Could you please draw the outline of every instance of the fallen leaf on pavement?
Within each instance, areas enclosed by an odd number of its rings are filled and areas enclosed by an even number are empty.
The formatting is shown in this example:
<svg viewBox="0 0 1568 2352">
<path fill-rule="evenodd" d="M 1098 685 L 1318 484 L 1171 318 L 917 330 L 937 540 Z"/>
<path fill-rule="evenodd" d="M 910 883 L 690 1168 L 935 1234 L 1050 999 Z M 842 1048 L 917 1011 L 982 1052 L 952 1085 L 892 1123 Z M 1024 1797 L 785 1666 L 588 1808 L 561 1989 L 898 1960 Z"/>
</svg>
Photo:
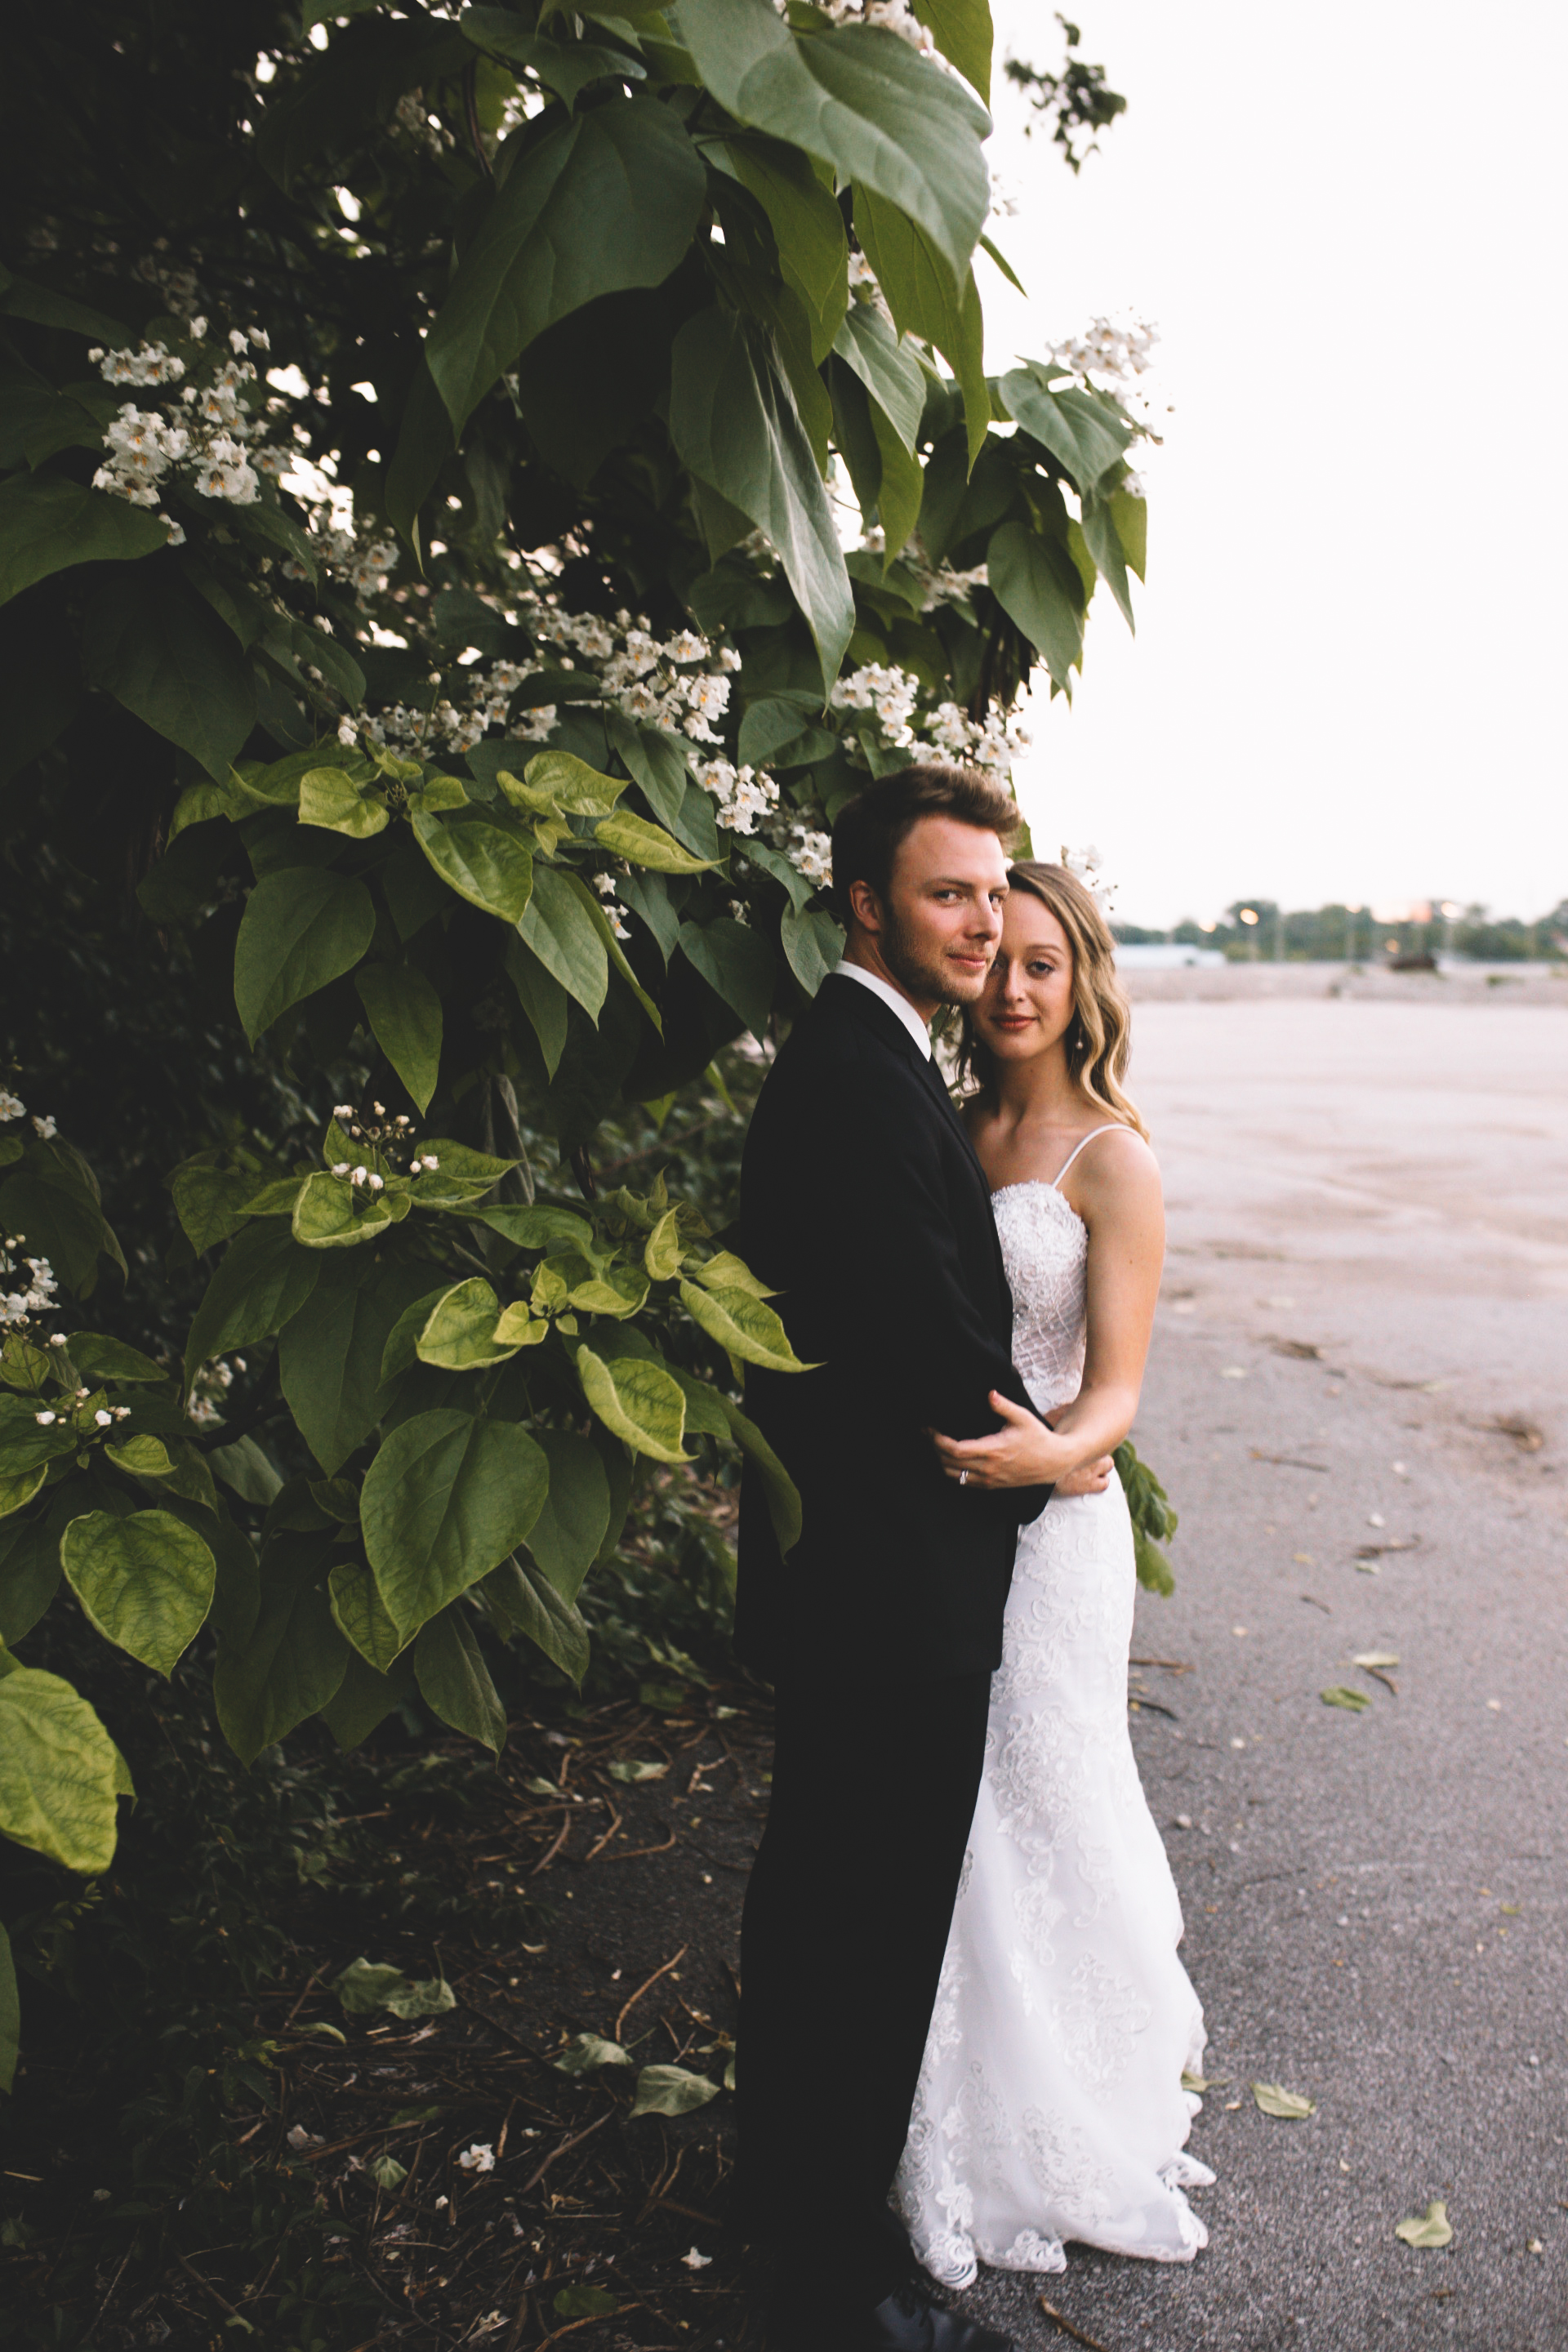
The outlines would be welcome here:
<svg viewBox="0 0 1568 2352">
<path fill-rule="evenodd" d="M 633 2063 L 629 2054 L 619 2042 L 584 2031 L 575 2036 L 552 2063 L 555 2070 L 570 2074 L 577 2074 L 606 2065 L 626 2065 Z"/>
<path fill-rule="evenodd" d="M 1229 2086 L 1230 2078 L 1207 2077 L 1184 2071 L 1181 2079 L 1181 2087 L 1185 2091 L 1201 2095 L 1212 2090 Z"/>
<path fill-rule="evenodd" d="M 633 2117 L 647 2114 L 682 2115 L 704 2105 L 719 2095 L 720 2086 L 709 2079 L 675 2065 L 655 2065 L 643 2068 L 638 2078 L 637 2095 L 630 2113 Z"/>
<path fill-rule="evenodd" d="M 641 1783 L 660 1780 L 668 1773 L 669 1767 L 666 1762 L 635 1761 L 622 1759 L 613 1762 L 607 1768 L 611 1777 L 624 1783 Z"/>
<path fill-rule="evenodd" d="M 1400 1663 L 1400 1656 L 1396 1654 L 1374 1651 L 1353 1654 L 1352 1664 L 1369 1670 L 1396 1667 Z"/>
<path fill-rule="evenodd" d="M 1321 1700 L 1325 1704 L 1354 1712 L 1365 1711 L 1373 1704 L 1364 1693 L 1344 1686 L 1331 1686 L 1320 1692 Z"/>
<path fill-rule="evenodd" d="M 1250 2085 L 1256 2105 L 1262 2114 L 1281 2119 L 1299 2120 L 1310 2116 L 1316 2110 L 1316 2101 L 1300 2095 L 1295 2094 L 1276 2084 L 1255 2082 Z"/>
<path fill-rule="evenodd" d="M 1489 1425 L 1496 1433 L 1511 1437 L 1521 1451 L 1533 1453 L 1542 1450 L 1544 1444 L 1543 1433 L 1536 1426 L 1518 1415 L 1494 1418 Z"/>
<path fill-rule="evenodd" d="M 1408 2217 L 1395 2226 L 1394 2235 L 1406 2244 L 1418 2249 L 1442 2248 L 1452 2241 L 1454 2233 L 1448 2221 L 1445 2203 L 1436 2200 L 1428 2207 L 1425 2217 Z"/>
</svg>

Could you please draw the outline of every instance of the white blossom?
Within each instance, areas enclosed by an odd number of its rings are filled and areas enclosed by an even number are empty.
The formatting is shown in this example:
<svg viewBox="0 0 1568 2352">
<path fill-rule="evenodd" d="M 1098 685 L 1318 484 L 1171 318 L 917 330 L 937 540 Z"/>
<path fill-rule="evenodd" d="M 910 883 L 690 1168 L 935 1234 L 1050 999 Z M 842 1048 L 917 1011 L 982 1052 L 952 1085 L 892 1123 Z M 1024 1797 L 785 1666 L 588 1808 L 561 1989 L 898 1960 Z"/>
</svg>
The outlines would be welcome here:
<svg viewBox="0 0 1568 2352">
<path fill-rule="evenodd" d="M 58 1416 L 53 1411 L 42 1411 L 35 1413 L 35 1419 L 37 1423 L 43 1426 L 50 1426 L 56 1423 Z"/>
<path fill-rule="evenodd" d="M 493 2145 L 475 2143 L 457 2158 L 459 2168 L 480 2175 L 494 2170 L 495 2158 Z"/>
<path fill-rule="evenodd" d="M 100 1408 L 95 1411 L 94 1419 L 96 1426 L 106 1428 L 112 1425 L 113 1416 L 110 1410 Z"/>
<path fill-rule="evenodd" d="M 22 1100 L 4 1087 L 0 1087 L 0 1124 L 24 1115 L 26 1107 Z"/>
<path fill-rule="evenodd" d="M 1063 844 L 1059 861 L 1079 881 L 1094 898 L 1101 913 L 1109 919 L 1113 905 L 1116 887 L 1103 877 L 1100 871 L 1103 862 L 1101 853 L 1095 845 L 1087 845 L 1075 848 Z"/>
<path fill-rule="evenodd" d="M 683 2265 L 695 2272 L 710 2265 L 713 2258 L 704 2255 L 693 2245 L 688 2253 L 679 2258 Z"/>
</svg>

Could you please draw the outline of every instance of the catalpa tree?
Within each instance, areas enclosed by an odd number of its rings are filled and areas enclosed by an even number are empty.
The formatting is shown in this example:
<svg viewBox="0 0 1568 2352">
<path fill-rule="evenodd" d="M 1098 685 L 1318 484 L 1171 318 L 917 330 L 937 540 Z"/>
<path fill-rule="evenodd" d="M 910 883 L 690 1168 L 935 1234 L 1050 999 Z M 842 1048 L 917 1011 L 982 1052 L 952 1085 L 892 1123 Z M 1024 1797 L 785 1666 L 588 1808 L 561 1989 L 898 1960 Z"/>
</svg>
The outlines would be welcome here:
<svg viewBox="0 0 1568 2352">
<path fill-rule="evenodd" d="M 799 1506 L 743 1409 L 743 1365 L 795 1363 L 763 1288 L 689 1202 L 595 1182 L 593 1135 L 618 1104 L 666 1104 L 733 1040 L 785 1024 L 836 962 L 841 936 L 825 901 L 829 822 L 866 778 L 935 755 L 1007 773 L 1018 698 L 1036 670 L 1069 691 L 1098 585 L 1130 616 L 1146 509 L 1128 457 L 1142 427 L 1082 352 L 985 374 L 980 275 L 1013 269 L 987 234 L 991 24 L 985 0 L 693 0 L 455 7 L 90 1 L 17 26 L 4 105 L 9 245 L 0 279 L 0 630 L 9 686 L 0 753 L 14 878 L 35 844 L 122 876 L 132 917 L 187 957 L 193 983 L 285 1073 L 320 1141 L 305 1160 L 220 1130 L 169 1175 L 181 1232 L 167 1264 L 206 1279 L 181 1362 L 91 1327 L 124 1265 L 90 1170 L 18 1069 L 0 1109 L 5 1343 L 0 1434 L 0 1830 L 82 1872 L 106 1864 L 125 1769 L 87 1701 L 17 1650 L 66 1587 L 105 1639 L 164 1675 L 210 1625 L 217 1719 L 247 1759 L 316 1713 L 353 1743 L 416 1687 L 435 1716 L 495 1748 L 505 1734 L 486 1644 L 521 1639 L 582 1675 L 581 1582 L 616 1546 L 636 1467 L 742 1449 L 755 1460 L 786 1543 Z M 545 1198 L 527 1139 L 553 1138 L 572 1197 Z"/>
</svg>

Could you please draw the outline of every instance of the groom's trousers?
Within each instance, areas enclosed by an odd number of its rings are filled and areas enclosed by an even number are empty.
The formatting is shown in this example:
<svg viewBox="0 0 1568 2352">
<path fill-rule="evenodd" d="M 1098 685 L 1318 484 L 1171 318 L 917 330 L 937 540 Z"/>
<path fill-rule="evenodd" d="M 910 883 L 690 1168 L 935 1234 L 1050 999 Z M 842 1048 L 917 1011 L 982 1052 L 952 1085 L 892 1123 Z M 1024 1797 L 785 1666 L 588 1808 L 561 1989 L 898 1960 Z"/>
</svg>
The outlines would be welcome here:
<svg viewBox="0 0 1568 2352">
<path fill-rule="evenodd" d="M 887 2200 L 901 2156 L 983 1769 L 990 1672 L 973 1672 L 939 1681 L 777 1691 L 774 1771 L 770 1811 L 744 1905 L 738 2063 L 741 2217 L 745 2233 L 771 2268 L 772 2291 L 780 2302 L 872 2307 L 901 2284 L 912 2265 L 908 2238 Z"/>
</svg>

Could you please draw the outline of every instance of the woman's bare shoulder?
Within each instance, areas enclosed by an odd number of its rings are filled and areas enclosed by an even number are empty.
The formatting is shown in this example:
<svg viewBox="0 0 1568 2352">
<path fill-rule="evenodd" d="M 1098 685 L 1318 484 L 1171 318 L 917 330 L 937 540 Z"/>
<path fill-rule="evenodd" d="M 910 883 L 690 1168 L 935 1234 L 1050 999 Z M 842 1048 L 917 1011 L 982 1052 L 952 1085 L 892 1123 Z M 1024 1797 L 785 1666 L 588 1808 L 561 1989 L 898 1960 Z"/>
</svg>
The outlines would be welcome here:
<svg viewBox="0 0 1568 2352">
<path fill-rule="evenodd" d="M 1163 1202 L 1163 1183 L 1158 1161 L 1150 1143 L 1131 1126 L 1118 1124 L 1094 1139 L 1079 1154 L 1068 1175 L 1064 1190 L 1079 1213 L 1148 1211 Z"/>
</svg>

